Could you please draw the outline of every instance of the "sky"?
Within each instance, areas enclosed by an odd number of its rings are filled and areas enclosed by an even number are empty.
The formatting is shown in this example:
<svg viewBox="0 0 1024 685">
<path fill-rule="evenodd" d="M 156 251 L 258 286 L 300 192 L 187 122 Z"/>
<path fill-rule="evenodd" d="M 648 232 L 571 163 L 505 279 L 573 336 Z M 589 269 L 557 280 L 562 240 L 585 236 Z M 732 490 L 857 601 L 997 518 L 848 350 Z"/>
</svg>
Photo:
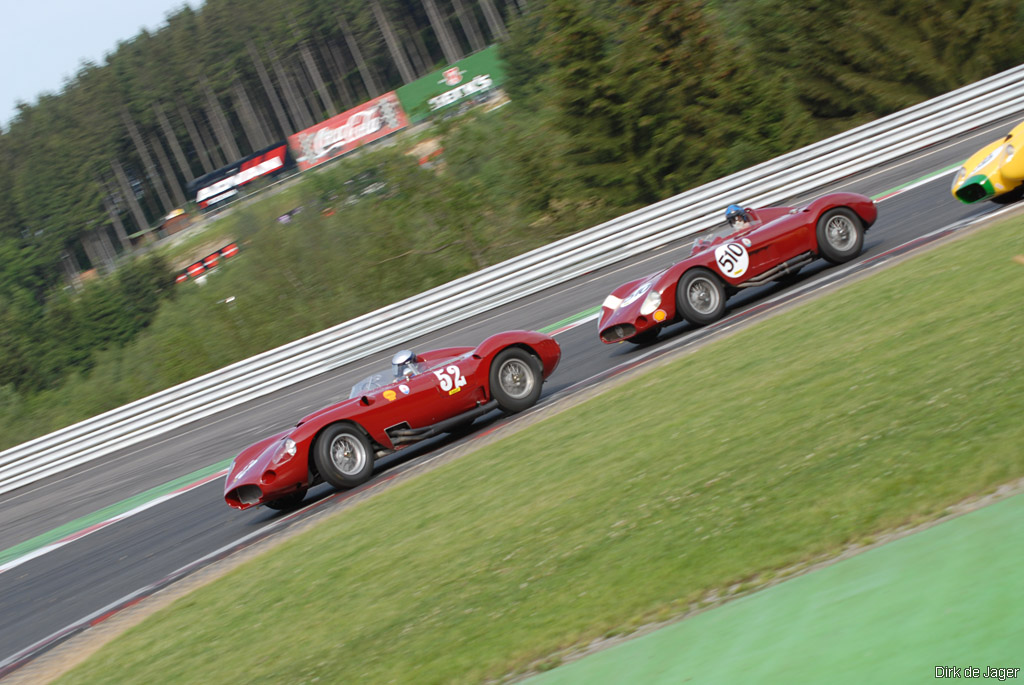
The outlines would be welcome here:
<svg viewBox="0 0 1024 685">
<path fill-rule="evenodd" d="M 0 0 L 0 64 L 4 65 L 0 77 L 0 128 L 6 129 L 16 112 L 15 103 L 19 100 L 33 105 L 41 93 L 56 93 L 77 73 L 84 60 L 102 64 L 107 54 L 113 52 L 119 42 L 129 40 L 145 28 L 152 32 L 166 24 L 166 16 L 185 5 L 197 9 L 203 5 L 202 0 Z"/>
</svg>

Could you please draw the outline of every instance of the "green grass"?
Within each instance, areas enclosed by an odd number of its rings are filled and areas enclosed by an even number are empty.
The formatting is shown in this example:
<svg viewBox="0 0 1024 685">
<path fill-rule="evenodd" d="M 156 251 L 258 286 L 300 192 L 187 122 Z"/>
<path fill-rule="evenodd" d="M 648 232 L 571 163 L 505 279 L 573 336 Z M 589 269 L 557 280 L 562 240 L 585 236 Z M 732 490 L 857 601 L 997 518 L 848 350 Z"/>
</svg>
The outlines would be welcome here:
<svg viewBox="0 0 1024 685">
<path fill-rule="evenodd" d="M 1024 252 L 1024 222 L 1016 220 L 952 243 L 719 341 L 435 471 L 396 486 L 328 520 L 147 619 L 66 676 L 61 682 L 228 682 L 241 676 L 248 682 L 477 682 L 559 662 L 559 651 L 684 612 L 737 584 L 748 586 L 893 528 L 937 517 L 951 504 L 1024 475 L 1024 364 L 1022 360 L 1024 268 L 1011 258 Z"/>
</svg>

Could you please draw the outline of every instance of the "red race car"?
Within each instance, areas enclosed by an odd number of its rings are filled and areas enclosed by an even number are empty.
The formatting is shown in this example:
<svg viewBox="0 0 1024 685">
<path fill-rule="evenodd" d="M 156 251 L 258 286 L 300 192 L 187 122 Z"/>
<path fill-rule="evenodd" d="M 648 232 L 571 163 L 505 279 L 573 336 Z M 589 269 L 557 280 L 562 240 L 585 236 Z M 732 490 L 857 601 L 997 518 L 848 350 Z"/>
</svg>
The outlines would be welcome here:
<svg viewBox="0 0 1024 685">
<path fill-rule="evenodd" d="M 854 193 L 832 193 L 801 207 L 770 207 L 749 210 L 733 204 L 726 210 L 727 226 L 697 240 L 688 258 L 665 270 L 625 284 L 614 290 L 603 303 L 598 328 L 601 340 L 606 343 L 625 341 L 641 344 L 654 341 L 663 325 L 684 320 L 696 325 L 706 325 L 724 316 L 727 298 L 739 290 L 790 277 L 802 267 L 820 257 L 834 264 L 850 261 L 861 252 L 865 232 L 877 219 L 877 208 L 870 198 Z"/>
<path fill-rule="evenodd" d="M 245 449 L 235 458 L 225 481 L 224 497 L 228 505 L 239 510 L 262 504 L 274 509 L 288 509 L 300 503 L 311 486 L 324 481 L 338 488 L 350 488 L 370 480 L 375 460 L 421 440 L 468 426 L 476 418 L 497 408 L 509 413 L 524 411 L 538 401 L 543 381 L 554 371 L 561 357 L 560 347 L 552 337 L 531 331 L 512 331 L 494 335 L 476 347 L 452 347 L 417 354 L 406 349 L 393 356 L 391 370 L 373 374 L 354 386 L 348 399 L 307 416 L 290 429 L 267 438 Z"/>
</svg>

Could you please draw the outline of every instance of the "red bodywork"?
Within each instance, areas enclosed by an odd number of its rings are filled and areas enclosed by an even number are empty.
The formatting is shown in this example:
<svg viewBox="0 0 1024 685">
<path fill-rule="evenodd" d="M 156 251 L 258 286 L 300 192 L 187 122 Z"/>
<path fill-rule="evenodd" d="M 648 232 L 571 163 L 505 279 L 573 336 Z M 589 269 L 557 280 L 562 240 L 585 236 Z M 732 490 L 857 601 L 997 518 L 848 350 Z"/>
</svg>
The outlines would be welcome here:
<svg viewBox="0 0 1024 685">
<path fill-rule="evenodd" d="M 613 291 L 602 307 L 598 328 L 602 342 L 612 343 L 632 338 L 683 319 L 676 305 L 676 285 L 688 270 L 701 266 L 720 278 L 728 295 L 741 288 L 761 285 L 787 274 L 784 264 L 793 264 L 794 270 L 818 256 L 817 222 L 824 213 L 834 208 L 847 207 L 857 214 L 866 230 L 877 219 L 877 209 L 871 199 L 862 195 L 844 192 L 825 195 L 802 207 L 770 207 L 746 210 L 753 220 L 751 226 L 710 240 L 698 240 L 688 258 L 660 272 L 626 283 Z M 732 243 L 743 245 L 747 254 L 747 267 L 741 275 L 733 278 L 721 264 L 715 249 Z M 647 311 L 641 311 L 651 291 L 660 294 L 660 303 L 653 307 L 648 302 Z M 622 300 L 616 308 L 609 307 L 609 301 Z"/>
<path fill-rule="evenodd" d="M 481 408 L 492 399 L 489 384 L 491 362 L 498 353 L 509 347 L 521 347 L 539 359 L 544 380 L 551 375 L 559 363 L 561 352 L 557 343 L 551 336 L 529 331 L 510 331 L 494 335 L 476 347 L 452 347 L 417 354 L 423 368 L 415 375 L 395 381 L 387 371 L 386 383 L 365 393 L 330 406 L 303 418 L 294 428 L 269 437 L 243 450 L 234 460 L 225 482 L 225 500 L 233 508 L 244 509 L 306 490 L 320 481 L 311 457 L 311 449 L 322 430 L 339 421 L 357 424 L 364 430 L 380 455 L 408 446 L 393 441 L 387 430 L 399 427 L 413 429 L 425 428 Z M 455 365 L 466 383 L 449 391 L 443 391 L 438 374 L 442 374 Z M 295 455 L 286 452 L 284 440 L 289 438 L 296 443 Z"/>
</svg>

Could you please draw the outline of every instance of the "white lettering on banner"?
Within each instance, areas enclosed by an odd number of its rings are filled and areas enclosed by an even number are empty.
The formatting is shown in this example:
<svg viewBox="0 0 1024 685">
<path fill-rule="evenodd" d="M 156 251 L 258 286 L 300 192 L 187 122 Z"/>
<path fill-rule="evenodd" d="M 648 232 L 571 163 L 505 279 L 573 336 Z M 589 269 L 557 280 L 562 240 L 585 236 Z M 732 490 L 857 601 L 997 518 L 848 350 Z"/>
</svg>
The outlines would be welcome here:
<svg viewBox="0 0 1024 685">
<path fill-rule="evenodd" d="M 489 74 L 485 74 L 477 76 L 471 81 L 460 86 L 428 100 L 431 111 L 439 108 L 453 103 L 469 95 L 492 88 L 493 82 Z"/>
<path fill-rule="evenodd" d="M 199 202 L 221 194 L 238 186 L 246 183 L 258 177 L 272 172 L 282 167 L 284 163 L 281 156 L 275 156 L 262 162 L 255 166 L 242 170 L 235 174 L 219 181 L 198 191 L 196 201 Z"/>
<path fill-rule="evenodd" d="M 333 149 L 350 143 L 376 132 L 382 128 L 383 122 L 379 107 L 374 107 L 355 113 L 341 126 L 337 128 L 324 127 L 315 132 L 313 138 L 313 151 L 315 159 L 323 156 Z"/>
</svg>

